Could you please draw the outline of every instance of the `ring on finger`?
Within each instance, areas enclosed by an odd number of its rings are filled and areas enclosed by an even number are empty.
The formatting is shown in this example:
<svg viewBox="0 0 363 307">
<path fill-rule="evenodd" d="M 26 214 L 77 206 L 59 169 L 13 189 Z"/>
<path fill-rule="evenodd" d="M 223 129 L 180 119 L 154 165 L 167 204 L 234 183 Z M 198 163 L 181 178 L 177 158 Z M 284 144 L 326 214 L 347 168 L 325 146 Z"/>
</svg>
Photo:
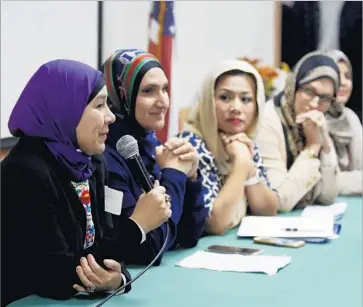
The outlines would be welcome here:
<svg viewBox="0 0 363 307">
<path fill-rule="evenodd" d="M 167 146 L 169 145 L 165 145 L 165 143 L 163 146 L 170 151 L 172 150 Z"/>
<path fill-rule="evenodd" d="M 88 286 L 86 289 L 87 292 L 91 293 L 95 292 L 96 287 L 92 285 L 93 286 Z"/>
</svg>

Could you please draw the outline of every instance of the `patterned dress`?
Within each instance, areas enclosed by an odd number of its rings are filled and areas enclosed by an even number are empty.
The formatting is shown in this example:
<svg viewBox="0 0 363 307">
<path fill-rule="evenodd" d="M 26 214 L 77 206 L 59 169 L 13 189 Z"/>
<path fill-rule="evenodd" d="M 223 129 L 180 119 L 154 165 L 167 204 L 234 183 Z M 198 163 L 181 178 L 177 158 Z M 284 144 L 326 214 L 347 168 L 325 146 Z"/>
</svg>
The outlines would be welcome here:
<svg viewBox="0 0 363 307">
<path fill-rule="evenodd" d="M 198 152 L 200 156 L 200 161 L 199 166 L 200 170 L 203 180 L 203 191 L 204 199 L 206 207 L 208 207 L 210 212 L 212 211 L 213 203 L 224 184 L 226 180 L 226 176 L 222 175 L 219 171 L 217 167 L 215 158 L 211 152 L 207 147 L 207 143 L 197 135 L 191 132 L 183 132 L 178 136 L 189 141 L 192 145 Z M 268 187 L 271 187 L 267 175 L 266 169 L 263 165 L 263 161 L 258 148 L 254 143 L 254 153 L 253 160 L 259 176 L 261 180 L 265 181 Z"/>
<path fill-rule="evenodd" d="M 80 200 L 83 205 L 86 215 L 86 232 L 84 244 L 84 249 L 86 249 L 90 247 L 94 244 L 95 236 L 95 229 L 92 217 L 91 204 L 91 202 L 89 190 L 89 183 L 87 179 L 86 181 L 78 182 L 71 182 Z"/>
</svg>

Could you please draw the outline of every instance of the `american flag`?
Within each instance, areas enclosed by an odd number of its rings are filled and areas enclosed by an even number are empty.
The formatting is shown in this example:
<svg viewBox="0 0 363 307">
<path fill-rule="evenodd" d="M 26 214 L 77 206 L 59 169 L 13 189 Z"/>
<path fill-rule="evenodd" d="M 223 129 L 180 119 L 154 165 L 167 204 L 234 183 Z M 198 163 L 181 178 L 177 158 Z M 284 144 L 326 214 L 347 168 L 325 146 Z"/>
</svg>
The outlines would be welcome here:
<svg viewBox="0 0 363 307">
<path fill-rule="evenodd" d="M 152 8 L 149 21 L 149 39 L 148 52 L 156 56 L 159 60 L 164 69 L 166 76 L 169 81 L 169 97 L 171 97 L 171 77 L 172 55 L 172 44 L 175 34 L 174 11 L 174 1 L 152 1 Z M 165 118 L 165 125 L 163 129 L 158 131 L 157 132 L 158 139 L 162 142 L 166 141 L 168 137 L 170 107 Z"/>
</svg>

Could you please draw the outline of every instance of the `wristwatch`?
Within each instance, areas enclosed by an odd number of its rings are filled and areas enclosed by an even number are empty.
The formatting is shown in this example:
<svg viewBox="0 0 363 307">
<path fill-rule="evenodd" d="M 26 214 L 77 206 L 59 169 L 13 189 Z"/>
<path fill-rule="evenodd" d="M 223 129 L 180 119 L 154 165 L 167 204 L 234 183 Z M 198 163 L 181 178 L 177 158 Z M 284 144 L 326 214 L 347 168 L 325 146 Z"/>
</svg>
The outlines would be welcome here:
<svg viewBox="0 0 363 307">
<path fill-rule="evenodd" d="M 306 150 L 306 152 L 308 156 L 310 159 L 317 158 L 318 158 L 318 156 L 314 151 L 314 150 L 310 148 Z"/>
<path fill-rule="evenodd" d="M 260 179 L 259 174 L 257 169 L 254 176 L 245 181 L 245 186 L 251 186 L 256 184 L 260 182 Z"/>
</svg>

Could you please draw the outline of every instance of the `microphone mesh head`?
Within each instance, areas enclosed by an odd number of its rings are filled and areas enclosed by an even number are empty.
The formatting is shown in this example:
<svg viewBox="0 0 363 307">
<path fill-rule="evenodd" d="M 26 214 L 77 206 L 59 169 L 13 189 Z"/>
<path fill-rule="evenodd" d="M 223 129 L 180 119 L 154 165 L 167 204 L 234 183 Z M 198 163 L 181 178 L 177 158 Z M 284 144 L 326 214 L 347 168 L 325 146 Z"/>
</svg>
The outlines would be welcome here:
<svg viewBox="0 0 363 307">
<path fill-rule="evenodd" d="M 139 150 L 138 145 L 136 140 L 133 136 L 129 135 L 125 135 L 119 139 L 116 144 L 116 149 L 119 154 L 125 159 L 129 159 L 129 158 L 138 154 L 139 154 Z"/>
</svg>

